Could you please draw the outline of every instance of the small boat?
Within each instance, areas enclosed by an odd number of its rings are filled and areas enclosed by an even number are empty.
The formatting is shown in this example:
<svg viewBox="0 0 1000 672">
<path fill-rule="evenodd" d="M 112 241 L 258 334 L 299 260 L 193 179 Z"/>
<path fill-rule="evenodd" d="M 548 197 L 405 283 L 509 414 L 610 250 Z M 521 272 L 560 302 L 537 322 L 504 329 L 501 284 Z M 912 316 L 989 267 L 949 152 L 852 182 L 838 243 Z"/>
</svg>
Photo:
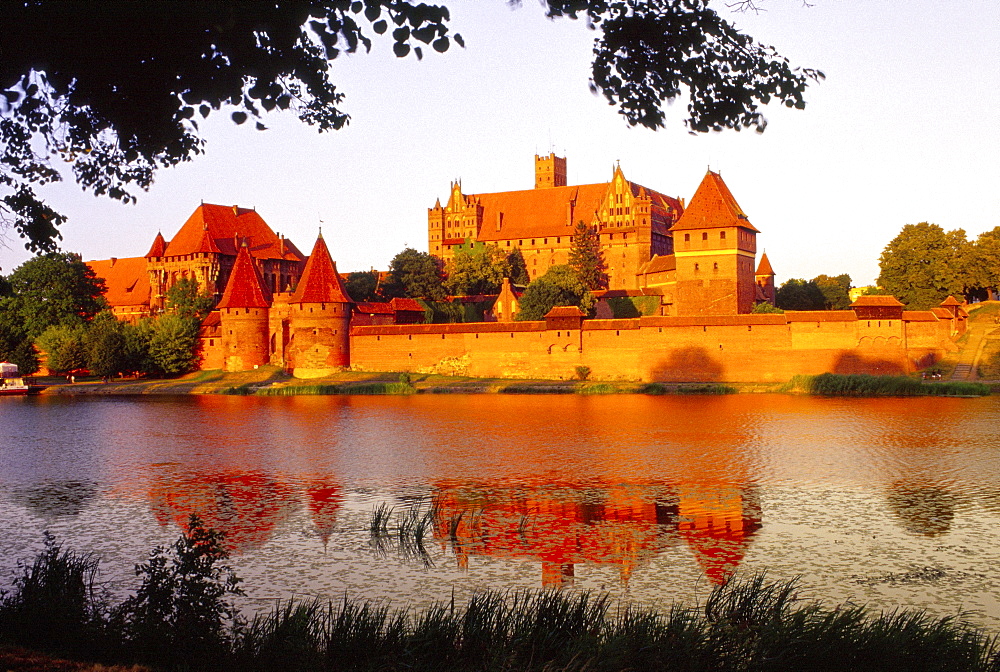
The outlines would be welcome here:
<svg viewBox="0 0 1000 672">
<path fill-rule="evenodd" d="M 24 395 L 29 393 L 30 388 L 19 374 L 17 365 L 9 362 L 0 362 L 0 396 L 13 395 Z"/>
</svg>

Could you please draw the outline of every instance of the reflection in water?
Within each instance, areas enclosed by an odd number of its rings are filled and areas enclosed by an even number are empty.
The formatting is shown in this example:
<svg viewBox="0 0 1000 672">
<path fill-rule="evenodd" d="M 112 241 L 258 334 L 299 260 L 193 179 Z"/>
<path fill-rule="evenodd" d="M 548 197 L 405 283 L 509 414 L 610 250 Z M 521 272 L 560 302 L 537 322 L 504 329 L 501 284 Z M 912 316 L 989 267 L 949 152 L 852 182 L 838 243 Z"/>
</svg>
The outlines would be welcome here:
<svg viewBox="0 0 1000 672">
<path fill-rule="evenodd" d="M 637 567 L 648 564 L 651 559 L 683 537 L 711 582 L 723 584 L 738 566 L 753 533 L 761 527 L 760 507 L 753 489 L 733 486 L 675 486 L 659 484 L 551 484 L 529 486 L 522 484 L 480 484 L 441 482 L 435 486 L 434 505 L 437 538 L 450 540 L 461 567 L 467 567 L 469 555 L 528 558 L 541 562 L 542 585 L 563 585 L 575 576 L 575 564 L 616 565 L 625 584 Z"/>
<path fill-rule="evenodd" d="M 94 498 L 99 490 L 97 484 L 91 481 L 67 480 L 45 481 L 26 487 L 15 488 L 11 494 L 11 500 L 39 513 L 46 517 L 59 516 L 76 516 L 83 510 L 84 506 Z"/>
<path fill-rule="evenodd" d="M 940 486 L 932 486 L 904 483 L 896 483 L 891 486 L 887 495 L 888 506 L 897 517 L 902 527 L 908 532 L 932 537 L 947 533 L 954 518 L 957 499 L 952 493 Z"/>
<path fill-rule="evenodd" d="M 191 515 L 197 515 L 205 525 L 225 533 L 224 546 L 232 553 L 241 553 L 258 548 L 268 541 L 277 527 L 298 510 L 304 499 L 321 538 L 326 543 L 333 528 L 342 500 L 339 487 L 331 477 L 318 477 L 310 480 L 303 490 L 277 477 L 254 472 L 198 473 L 178 473 L 168 468 L 165 472 L 156 474 L 148 494 L 154 515 L 162 526 L 173 524 L 184 530 Z"/>
</svg>

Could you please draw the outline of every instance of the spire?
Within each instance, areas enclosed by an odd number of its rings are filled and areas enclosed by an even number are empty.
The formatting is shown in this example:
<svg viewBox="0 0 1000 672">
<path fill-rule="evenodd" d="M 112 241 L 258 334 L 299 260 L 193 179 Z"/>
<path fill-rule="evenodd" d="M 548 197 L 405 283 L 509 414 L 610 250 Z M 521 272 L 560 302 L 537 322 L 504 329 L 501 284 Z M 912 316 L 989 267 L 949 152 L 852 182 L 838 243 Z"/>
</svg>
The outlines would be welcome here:
<svg viewBox="0 0 1000 672">
<path fill-rule="evenodd" d="M 352 301 L 343 285 L 324 239 L 320 233 L 305 266 L 304 270 L 295 292 L 290 300 L 291 303 L 351 303 Z"/>
<path fill-rule="evenodd" d="M 161 232 L 159 230 L 149 251 L 145 256 L 146 258 L 163 257 L 167 246 Z"/>
<path fill-rule="evenodd" d="M 764 275 L 773 276 L 775 275 L 767 257 L 766 252 L 762 253 L 760 262 L 756 271 L 755 275 L 760 276 Z"/>
<path fill-rule="evenodd" d="M 221 309 L 228 308 L 265 308 L 271 306 L 271 294 L 265 287 L 263 281 L 245 245 L 239 248 L 235 262 L 223 295 L 217 307 Z"/>
<path fill-rule="evenodd" d="M 692 229 L 719 228 L 737 226 L 755 232 L 759 232 L 748 219 L 719 174 L 708 171 L 680 218 L 670 230 L 674 231 Z"/>
</svg>

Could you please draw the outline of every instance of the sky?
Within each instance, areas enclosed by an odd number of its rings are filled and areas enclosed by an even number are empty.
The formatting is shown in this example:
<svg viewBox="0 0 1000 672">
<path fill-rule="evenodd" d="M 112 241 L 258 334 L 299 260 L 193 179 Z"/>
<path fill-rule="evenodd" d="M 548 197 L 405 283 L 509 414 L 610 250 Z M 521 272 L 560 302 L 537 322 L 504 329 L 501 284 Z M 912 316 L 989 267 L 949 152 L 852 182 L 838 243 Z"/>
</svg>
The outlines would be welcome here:
<svg viewBox="0 0 1000 672">
<path fill-rule="evenodd" d="M 1000 8 L 996 0 L 760 0 L 763 11 L 734 14 L 722 1 L 710 5 L 760 42 L 772 45 L 794 65 L 822 70 L 827 78 L 807 90 L 805 111 L 767 106 L 767 130 L 689 135 L 683 100 L 674 103 L 661 130 L 630 128 L 614 108 L 588 88 L 594 34 L 580 21 L 546 19 L 541 4 L 528 0 L 516 9 L 503 0 L 448 0 L 453 30 L 462 33 L 467 45 L 440 55 L 428 49 L 423 60 L 394 58 L 389 40 L 376 41 L 371 51 L 334 60 L 334 78 L 352 122 L 343 130 L 320 134 L 288 113 L 266 116 L 267 132 L 230 123 L 228 114 L 214 114 L 202 124 L 208 151 L 190 162 L 158 173 L 154 184 L 133 206 L 83 193 L 71 180 L 39 189 L 45 199 L 70 219 L 63 227 L 62 248 L 88 260 L 145 255 L 159 230 L 169 240 L 201 202 L 254 207 L 269 224 L 308 254 L 320 227 L 341 272 L 387 268 L 392 257 L 407 246 L 427 251 L 427 209 L 447 198 L 451 181 L 460 179 L 465 194 L 533 188 L 534 154 L 566 156 L 570 185 L 608 181 L 617 162 L 629 180 L 689 201 L 707 169 L 719 172 L 759 233 L 757 252 L 766 251 L 778 281 L 849 273 L 855 286 L 871 285 L 878 275 L 878 256 L 904 225 L 928 221 L 949 230 L 963 229 L 970 238 L 1000 225 Z M 10 231 L 0 231 L 0 273 L 7 274 L 31 256 Z"/>
</svg>

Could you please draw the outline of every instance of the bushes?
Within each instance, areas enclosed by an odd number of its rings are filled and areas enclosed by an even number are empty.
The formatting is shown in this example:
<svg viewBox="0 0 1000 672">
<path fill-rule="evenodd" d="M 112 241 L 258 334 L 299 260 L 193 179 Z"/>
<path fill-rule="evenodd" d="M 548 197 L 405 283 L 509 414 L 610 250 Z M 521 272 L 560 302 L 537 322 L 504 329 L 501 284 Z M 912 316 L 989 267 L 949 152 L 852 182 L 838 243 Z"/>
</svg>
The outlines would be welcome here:
<svg viewBox="0 0 1000 672">
<path fill-rule="evenodd" d="M 826 373 L 811 377 L 796 377 L 790 384 L 794 387 L 801 387 L 811 394 L 826 396 L 845 396 L 866 397 L 889 396 L 987 396 L 990 392 L 989 386 L 977 383 L 951 382 L 925 383 L 917 379 L 904 376 L 874 376 L 867 374 L 834 374 Z"/>
</svg>

